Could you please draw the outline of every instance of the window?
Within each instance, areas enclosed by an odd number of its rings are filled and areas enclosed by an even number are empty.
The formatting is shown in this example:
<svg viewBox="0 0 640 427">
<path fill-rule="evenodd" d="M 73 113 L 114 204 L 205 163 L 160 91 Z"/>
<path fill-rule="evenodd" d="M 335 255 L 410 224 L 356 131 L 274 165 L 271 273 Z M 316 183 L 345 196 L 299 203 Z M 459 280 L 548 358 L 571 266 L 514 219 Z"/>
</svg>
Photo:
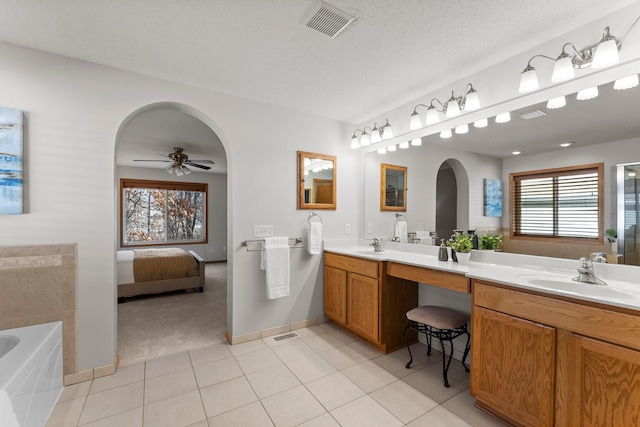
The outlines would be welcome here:
<svg viewBox="0 0 640 427">
<path fill-rule="evenodd" d="M 512 236 L 551 238 L 560 240 L 583 241 L 590 238 L 601 243 L 603 236 L 603 164 L 595 164 L 568 168 L 516 173 L 510 174 L 511 200 L 511 230 Z"/>
<path fill-rule="evenodd" d="M 121 179 L 121 246 L 175 244 L 200 243 L 207 243 L 206 218 L 207 184 Z"/>
</svg>

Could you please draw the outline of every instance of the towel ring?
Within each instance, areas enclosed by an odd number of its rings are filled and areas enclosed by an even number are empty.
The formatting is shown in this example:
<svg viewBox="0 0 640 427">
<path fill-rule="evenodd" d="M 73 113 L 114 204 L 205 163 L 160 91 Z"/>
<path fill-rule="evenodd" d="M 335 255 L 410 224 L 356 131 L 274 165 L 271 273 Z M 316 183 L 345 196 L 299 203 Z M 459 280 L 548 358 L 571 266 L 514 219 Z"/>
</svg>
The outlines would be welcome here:
<svg viewBox="0 0 640 427">
<path fill-rule="evenodd" d="M 320 223 L 322 223 L 322 218 L 317 214 L 313 212 L 310 212 L 309 215 L 308 222 L 311 223 L 313 218 L 316 217 L 317 217 Z"/>
</svg>

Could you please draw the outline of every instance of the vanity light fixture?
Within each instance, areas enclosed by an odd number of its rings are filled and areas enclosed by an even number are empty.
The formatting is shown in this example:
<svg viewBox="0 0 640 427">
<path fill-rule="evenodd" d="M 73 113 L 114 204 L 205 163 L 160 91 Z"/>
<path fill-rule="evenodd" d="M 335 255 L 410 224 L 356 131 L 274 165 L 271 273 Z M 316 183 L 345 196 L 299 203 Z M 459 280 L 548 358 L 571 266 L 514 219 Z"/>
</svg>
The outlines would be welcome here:
<svg viewBox="0 0 640 427">
<path fill-rule="evenodd" d="M 400 142 L 398 146 L 401 149 L 407 149 L 411 146 L 410 145 L 409 141 L 402 141 L 404 142 Z"/>
<path fill-rule="evenodd" d="M 550 99 L 547 103 L 546 108 L 549 109 L 557 109 L 566 106 L 566 100 L 565 96 L 561 96 Z"/>
<path fill-rule="evenodd" d="M 565 148 L 572 146 L 575 142 L 571 141 L 563 143 L 562 144 L 561 142 L 560 147 Z"/>
<path fill-rule="evenodd" d="M 477 128 L 483 128 L 488 126 L 488 119 L 486 118 L 482 119 L 480 119 L 474 122 L 474 127 Z"/>
<path fill-rule="evenodd" d="M 395 144 L 392 144 L 386 147 L 388 153 L 389 152 L 395 152 L 397 148 Z"/>
<path fill-rule="evenodd" d="M 500 124 L 509 122 L 511 119 L 510 112 L 499 113 L 495 118 L 495 122 Z"/>
<path fill-rule="evenodd" d="M 533 59 L 540 57 L 555 61 L 554 67 L 551 79 L 552 83 L 560 83 L 574 78 L 576 69 L 591 67 L 595 69 L 608 67 L 616 64 L 619 60 L 618 54 L 622 43 L 629 33 L 638 22 L 640 17 L 638 17 L 624 35 L 619 40 L 611 34 L 608 25 L 604 30 L 602 37 L 597 43 L 580 50 L 577 49 L 573 43 L 569 42 L 563 45 L 560 55 L 555 58 L 538 54 L 530 58 L 525 68 L 522 72 L 519 89 L 519 93 L 528 93 L 539 89 L 539 84 L 535 69 L 531 64 Z M 572 53 L 567 52 L 567 48 L 573 49 Z"/>
<path fill-rule="evenodd" d="M 451 129 L 447 129 L 440 132 L 440 137 L 444 139 L 447 139 L 452 137 L 452 133 Z"/>
<path fill-rule="evenodd" d="M 422 144 L 422 139 L 420 138 L 415 138 L 411 140 L 411 146 L 421 146 Z"/>
<path fill-rule="evenodd" d="M 459 116 L 462 112 L 475 110 L 481 107 L 477 92 L 470 82 L 468 83 L 462 96 L 455 97 L 453 90 L 450 98 L 443 104 L 439 99 L 435 98 L 431 100 L 429 105 L 421 104 L 417 104 L 414 108 L 413 112 L 410 117 L 410 122 L 409 126 L 410 130 L 416 130 L 422 128 L 422 121 L 417 109 L 419 107 L 426 107 L 427 110 L 425 122 L 427 126 L 435 124 L 440 121 L 439 112 L 445 114 L 445 118 L 451 118 Z"/>
<path fill-rule="evenodd" d="M 351 148 L 354 149 L 367 146 L 372 143 L 376 143 L 384 140 L 393 138 L 393 133 L 391 125 L 389 123 L 388 119 L 386 119 L 386 123 L 379 128 L 375 122 L 373 128 L 366 126 L 362 129 L 356 129 L 353 134 L 351 140 Z M 362 132 L 359 138 L 357 132 Z M 366 131 L 368 127 L 370 129 L 370 133 Z"/>
<path fill-rule="evenodd" d="M 614 84 L 614 89 L 617 90 L 622 90 L 629 89 L 635 87 L 639 85 L 639 81 L 638 74 L 635 74 L 630 76 L 616 80 Z"/>
<path fill-rule="evenodd" d="M 598 93 L 598 88 L 599 87 L 596 86 L 581 90 L 577 93 L 577 95 L 576 99 L 579 100 L 587 100 L 592 99 L 598 96 L 599 92 Z"/>
<path fill-rule="evenodd" d="M 464 134 L 468 133 L 469 129 L 468 123 L 463 125 L 457 126 L 455 129 L 455 133 L 458 134 Z"/>
<path fill-rule="evenodd" d="M 377 151 L 378 154 L 386 154 L 387 152 L 387 148 L 385 147 L 381 147 L 383 148 L 379 148 Z"/>
</svg>

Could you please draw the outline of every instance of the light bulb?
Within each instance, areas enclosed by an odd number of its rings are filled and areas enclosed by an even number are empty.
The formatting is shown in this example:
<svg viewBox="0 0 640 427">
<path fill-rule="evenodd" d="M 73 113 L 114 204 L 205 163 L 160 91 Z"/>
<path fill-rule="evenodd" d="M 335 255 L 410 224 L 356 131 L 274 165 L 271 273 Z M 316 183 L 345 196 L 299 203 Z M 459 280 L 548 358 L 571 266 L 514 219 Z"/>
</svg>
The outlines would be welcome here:
<svg viewBox="0 0 640 427">
<path fill-rule="evenodd" d="M 553 98 L 548 101 L 546 107 L 549 109 L 556 109 L 564 107 L 566 104 L 566 100 L 565 96 L 561 96 L 559 97 Z"/>
<path fill-rule="evenodd" d="M 639 79 L 637 74 L 636 74 L 620 79 L 616 80 L 614 84 L 614 89 L 616 90 L 620 90 L 629 89 L 638 86 L 639 82 Z"/>
<path fill-rule="evenodd" d="M 430 107 L 427 112 L 426 117 L 426 126 L 431 125 L 439 123 L 439 116 L 438 112 L 435 107 Z"/>
<path fill-rule="evenodd" d="M 479 128 L 483 128 L 488 126 L 488 119 L 486 118 L 482 119 L 480 119 L 474 122 L 474 127 Z"/>
<path fill-rule="evenodd" d="M 412 138 L 411 145 L 414 146 L 420 146 L 422 145 L 422 141 L 421 138 L 414 138 L 413 140 Z"/>
<path fill-rule="evenodd" d="M 465 111 L 471 111 L 476 110 L 480 107 L 480 103 L 478 95 L 476 91 L 472 90 L 467 94 L 465 104 Z"/>
<path fill-rule="evenodd" d="M 422 122 L 419 114 L 414 110 L 414 111 L 411 116 L 410 121 L 410 127 L 409 125 L 410 130 L 416 130 L 421 128 L 422 126 Z"/>
<path fill-rule="evenodd" d="M 605 68 L 616 64 L 619 60 L 618 49 L 617 44 L 615 38 L 611 37 L 600 43 L 596 49 L 591 66 L 594 69 Z"/>
<path fill-rule="evenodd" d="M 556 60 L 554 68 L 551 79 L 552 83 L 558 83 L 570 80 L 574 78 L 575 74 L 571 58 L 570 56 L 566 55 Z"/>
<path fill-rule="evenodd" d="M 464 134 L 468 133 L 469 129 L 468 124 L 464 124 L 464 125 L 457 126 L 455 129 L 455 133 L 458 134 Z"/>
<path fill-rule="evenodd" d="M 496 116 L 495 121 L 497 123 L 506 123 L 510 121 L 511 120 L 510 113 L 511 112 L 504 112 L 506 113 L 501 113 Z"/>
<path fill-rule="evenodd" d="M 444 139 L 447 139 L 452 137 L 452 133 L 451 129 L 447 129 L 440 132 L 440 137 Z"/>
<path fill-rule="evenodd" d="M 404 142 L 400 142 L 398 146 L 401 149 L 407 149 L 411 146 L 410 145 L 409 141 L 402 141 Z"/>
<path fill-rule="evenodd" d="M 592 99 L 598 96 L 598 88 L 599 87 L 595 86 L 590 88 L 584 89 L 578 92 L 576 100 L 587 100 Z"/>
<path fill-rule="evenodd" d="M 522 74 L 519 89 L 519 93 L 527 93 L 535 91 L 539 88 L 538 78 L 534 67 L 528 67 Z"/>
</svg>

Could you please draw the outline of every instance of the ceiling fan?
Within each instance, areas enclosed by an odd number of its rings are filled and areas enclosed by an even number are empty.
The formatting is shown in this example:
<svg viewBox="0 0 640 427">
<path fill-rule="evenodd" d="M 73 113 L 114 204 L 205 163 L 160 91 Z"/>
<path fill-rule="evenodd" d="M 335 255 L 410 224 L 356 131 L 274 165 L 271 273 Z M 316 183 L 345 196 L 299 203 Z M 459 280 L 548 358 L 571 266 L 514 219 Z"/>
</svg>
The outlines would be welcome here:
<svg viewBox="0 0 640 427">
<path fill-rule="evenodd" d="M 174 152 L 164 155 L 160 154 L 160 156 L 167 157 L 169 160 L 141 160 L 135 159 L 132 161 L 145 162 L 169 162 L 173 163 L 164 169 L 169 173 L 180 176 L 187 175 L 192 172 L 187 166 L 206 170 L 210 170 L 211 166 L 206 166 L 203 164 L 214 164 L 213 160 L 190 160 L 187 154 L 183 153 L 183 148 L 178 147 L 174 147 Z"/>
</svg>

